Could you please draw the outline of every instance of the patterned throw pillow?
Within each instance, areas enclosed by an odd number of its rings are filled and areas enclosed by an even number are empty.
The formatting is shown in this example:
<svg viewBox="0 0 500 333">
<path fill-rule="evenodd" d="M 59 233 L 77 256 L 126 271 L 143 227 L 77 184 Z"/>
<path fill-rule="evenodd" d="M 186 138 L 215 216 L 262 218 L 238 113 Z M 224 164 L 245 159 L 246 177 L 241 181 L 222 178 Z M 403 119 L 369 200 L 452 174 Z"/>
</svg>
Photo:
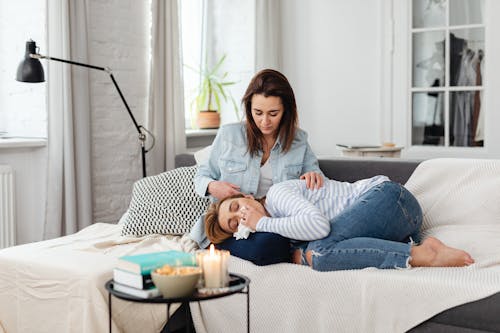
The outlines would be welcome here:
<svg viewBox="0 0 500 333">
<path fill-rule="evenodd" d="M 188 232 L 197 220 L 206 210 L 209 204 L 209 199 L 200 197 L 195 193 L 193 179 L 198 168 L 195 166 L 177 168 L 154 176 L 147 177 L 136 182 L 134 185 L 131 202 L 126 215 L 122 231 L 122 235 L 142 236 L 152 234 L 164 234 L 179 235 Z"/>
</svg>

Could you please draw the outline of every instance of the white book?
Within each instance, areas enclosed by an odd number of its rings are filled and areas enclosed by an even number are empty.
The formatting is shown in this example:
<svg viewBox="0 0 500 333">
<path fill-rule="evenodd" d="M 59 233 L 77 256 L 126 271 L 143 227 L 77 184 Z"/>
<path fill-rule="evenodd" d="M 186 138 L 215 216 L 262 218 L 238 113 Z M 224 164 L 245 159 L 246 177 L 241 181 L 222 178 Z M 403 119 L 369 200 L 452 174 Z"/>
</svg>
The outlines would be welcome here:
<svg viewBox="0 0 500 333">
<path fill-rule="evenodd" d="M 149 289 L 139 289 L 120 284 L 115 282 L 113 285 L 113 289 L 116 291 L 131 295 L 140 298 L 153 298 L 157 297 L 161 295 L 159 291 L 156 287 L 153 287 Z"/>
<path fill-rule="evenodd" d="M 139 289 L 147 289 L 154 286 L 152 279 L 150 274 L 144 275 L 122 270 L 114 267 L 113 272 L 113 280 L 118 283 Z"/>
<path fill-rule="evenodd" d="M 364 144 L 337 144 L 335 145 L 342 148 L 351 149 L 358 149 L 371 148 L 375 149 L 376 148 L 381 148 L 381 146 L 380 145 Z"/>
</svg>

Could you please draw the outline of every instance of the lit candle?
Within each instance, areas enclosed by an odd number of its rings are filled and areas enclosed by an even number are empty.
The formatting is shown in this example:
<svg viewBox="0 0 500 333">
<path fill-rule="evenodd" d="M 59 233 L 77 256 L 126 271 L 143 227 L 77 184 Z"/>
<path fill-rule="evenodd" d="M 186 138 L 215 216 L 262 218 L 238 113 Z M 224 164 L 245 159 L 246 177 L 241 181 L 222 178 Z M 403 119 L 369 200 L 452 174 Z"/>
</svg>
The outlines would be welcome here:
<svg viewBox="0 0 500 333">
<path fill-rule="evenodd" d="M 214 246 L 213 243 L 210 247 L 209 254 L 203 257 L 203 271 L 205 283 L 205 288 L 218 288 L 222 286 L 223 282 L 222 270 L 221 263 L 221 255 L 214 250 Z"/>
</svg>

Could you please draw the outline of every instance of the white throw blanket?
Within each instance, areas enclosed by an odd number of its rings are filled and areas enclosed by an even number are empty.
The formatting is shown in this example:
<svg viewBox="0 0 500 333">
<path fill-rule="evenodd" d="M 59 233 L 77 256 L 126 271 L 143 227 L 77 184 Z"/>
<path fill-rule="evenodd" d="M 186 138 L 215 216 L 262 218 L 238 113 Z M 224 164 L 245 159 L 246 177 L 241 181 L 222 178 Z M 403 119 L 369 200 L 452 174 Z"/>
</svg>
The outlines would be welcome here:
<svg viewBox="0 0 500 333">
<path fill-rule="evenodd" d="M 70 332 L 89 333 L 108 332 L 108 294 L 104 287 L 105 282 L 112 278 L 112 271 L 115 266 L 117 258 L 123 255 L 169 250 L 181 250 L 189 252 L 194 250 L 195 243 L 186 237 L 153 235 L 137 238 L 120 236 L 121 226 L 112 224 L 96 223 L 72 235 L 45 241 L 7 248 L 0 251 L 0 333 L 29 332 L 65 333 Z M 113 297 L 112 303 L 113 309 L 112 332 L 159 332 L 166 321 L 166 306 L 162 304 L 147 304 L 128 302 Z M 172 306 L 171 313 L 175 311 L 178 306 Z"/>
<path fill-rule="evenodd" d="M 407 270 L 380 270 L 372 268 L 332 272 L 316 272 L 305 266 L 282 264 L 260 267 L 246 261 L 232 257 L 230 264 L 230 271 L 247 275 L 251 279 L 250 290 L 251 332 L 404 332 L 444 310 L 489 296 L 500 291 L 500 160 L 435 159 L 421 163 L 405 186 L 419 199 L 424 214 L 423 235 L 433 235 L 451 246 L 462 248 L 470 253 L 476 261 L 472 266 L 460 268 L 414 268 Z M 244 295 L 238 295 L 192 305 L 191 308 L 197 332 L 242 332 L 246 323 L 246 303 Z"/>
</svg>

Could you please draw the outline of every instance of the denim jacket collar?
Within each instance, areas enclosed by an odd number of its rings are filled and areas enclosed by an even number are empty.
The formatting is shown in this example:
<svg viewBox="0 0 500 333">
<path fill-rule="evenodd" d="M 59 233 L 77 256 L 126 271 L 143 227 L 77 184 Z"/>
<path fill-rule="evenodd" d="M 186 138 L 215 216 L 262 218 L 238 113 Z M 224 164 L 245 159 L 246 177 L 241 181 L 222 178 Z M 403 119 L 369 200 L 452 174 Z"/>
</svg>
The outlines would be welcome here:
<svg viewBox="0 0 500 333">
<path fill-rule="evenodd" d="M 279 136 L 277 137 L 279 138 L 277 138 L 275 143 L 272 149 L 271 149 L 272 151 L 280 149 L 278 150 L 281 151 L 281 144 Z"/>
</svg>

